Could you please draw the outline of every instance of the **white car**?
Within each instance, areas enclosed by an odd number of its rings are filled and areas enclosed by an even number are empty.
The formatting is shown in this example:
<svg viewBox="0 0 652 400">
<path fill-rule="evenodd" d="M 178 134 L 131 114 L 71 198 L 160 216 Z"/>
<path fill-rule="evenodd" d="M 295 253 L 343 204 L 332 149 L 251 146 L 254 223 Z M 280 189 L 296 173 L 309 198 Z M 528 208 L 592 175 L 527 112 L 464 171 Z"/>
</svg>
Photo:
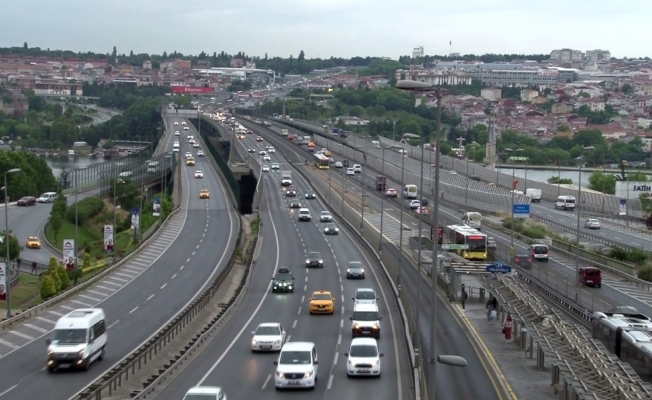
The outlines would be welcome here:
<svg viewBox="0 0 652 400">
<path fill-rule="evenodd" d="M 595 218 L 588 218 L 584 223 L 585 228 L 592 229 L 600 229 L 601 225 L 599 220 Z"/>
<path fill-rule="evenodd" d="M 199 143 L 195 143 L 197 142 L 193 143 L 193 148 L 200 148 L 200 147 Z"/>
<path fill-rule="evenodd" d="M 275 153 L 275 148 L 273 147 L 269 147 L 268 150 L 269 153 Z"/>
<path fill-rule="evenodd" d="M 384 354 L 380 353 L 376 339 L 370 338 L 356 338 L 352 340 L 349 351 L 350 352 L 344 354 L 348 359 L 347 364 L 347 376 L 371 376 L 380 377 L 381 373 L 381 362 L 380 357 L 384 357 Z"/>
<path fill-rule="evenodd" d="M 180 136 L 180 133 L 177 129 L 174 133 L 175 136 Z"/>
<path fill-rule="evenodd" d="M 188 126 L 184 126 L 183 129 L 185 131 L 189 130 Z"/>
<path fill-rule="evenodd" d="M 451 170 L 448 172 L 452 175 L 457 175 L 457 172 L 453 170 Z"/>
<path fill-rule="evenodd" d="M 184 400 L 227 400 L 227 397 L 221 387 L 197 386 L 189 389 L 183 399 Z"/>
<path fill-rule="evenodd" d="M 354 300 L 354 304 L 375 304 L 378 299 L 377 295 L 374 290 L 375 289 L 369 288 L 358 288 L 355 293 L 352 299 Z"/>
<path fill-rule="evenodd" d="M 274 163 L 271 165 L 271 169 L 273 170 L 277 170 L 279 169 L 279 165 L 278 163 Z"/>
<path fill-rule="evenodd" d="M 203 178 L 203 172 L 199 170 L 195 171 L 195 178 Z"/>
<path fill-rule="evenodd" d="M 267 165 L 263 165 L 262 168 L 262 172 L 269 172 L 270 170 L 269 166 Z"/>
<path fill-rule="evenodd" d="M 263 155 L 263 161 L 270 162 L 271 162 L 271 157 L 269 155 L 265 155 L 264 157 Z"/>
<path fill-rule="evenodd" d="M 183 121 L 182 120 L 181 125 L 187 125 L 185 121 Z"/>
<path fill-rule="evenodd" d="M 328 211 L 322 211 L 320 215 L 320 222 L 332 222 L 333 220 L 333 218 L 330 212 Z"/>
<path fill-rule="evenodd" d="M 419 200 L 411 200 L 409 203 L 409 208 L 415 210 L 420 208 L 421 207 L 420 202 Z"/>
<path fill-rule="evenodd" d="M 362 166 L 358 164 L 354 164 L 353 167 L 354 172 L 359 173 L 363 172 L 362 171 Z"/>
<path fill-rule="evenodd" d="M 202 150 L 198 150 L 197 152 L 197 156 L 199 157 L 203 157 L 204 156 L 204 152 Z"/>
<path fill-rule="evenodd" d="M 179 124 L 178 120 L 177 122 L 176 120 L 174 123 L 175 126 L 178 126 Z"/>
<path fill-rule="evenodd" d="M 347 175 L 350 176 L 354 176 L 355 174 L 355 172 L 353 168 L 347 168 Z"/>
<path fill-rule="evenodd" d="M 186 158 L 192 157 L 192 153 L 190 152 L 186 152 L 185 155 Z"/>
<path fill-rule="evenodd" d="M 286 333 L 282 325 L 276 322 L 264 323 L 259 324 L 255 331 L 252 332 L 253 337 L 251 343 L 251 351 L 280 351 L 286 339 Z"/>
<path fill-rule="evenodd" d="M 335 167 L 338 168 L 342 168 L 343 166 L 342 162 L 341 161 L 337 161 L 336 163 L 335 161 Z"/>
</svg>

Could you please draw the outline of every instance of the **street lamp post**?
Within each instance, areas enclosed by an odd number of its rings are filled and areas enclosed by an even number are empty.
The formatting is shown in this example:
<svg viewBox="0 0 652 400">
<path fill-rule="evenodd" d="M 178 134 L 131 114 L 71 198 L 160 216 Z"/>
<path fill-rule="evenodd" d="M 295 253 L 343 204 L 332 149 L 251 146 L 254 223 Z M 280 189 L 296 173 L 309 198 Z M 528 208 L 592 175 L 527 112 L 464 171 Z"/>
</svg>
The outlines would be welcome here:
<svg viewBox="0 0 652 400">
<path fill-rule="evenodd" d="M 6 290 L 7 312 L 7 318 L 11 318 L 11 298 L 10 294 L 11 290 L 10 285 L 11 277 L 9 273 L 10 249 L 9 227 L 8 208 L 8 186 L 7 175 L 19 172 L 21 168 L 15 168 L 5 171 L 4 176 L 4 186 L 5 208 L 5 238 L 4 236 L 5 243 L 6 256 L 5 258 L 6 262 L 5 271 L 6 281 L 6 285 L 5 292 Z"/>
<path fill-rule="evenodd" d="M 514 207 L 516 191 L 515 178 L 515 160 L 513 154 L 511 157 L 510 155 L 512 167 L 513 174 L 512 172 L 511 193 L 511 206 L 510 231 L 510 258 L 515 254 L 514 241 Z M 523 149 L 519 149 L 513 150 L 509 148 L 505 148 L 505 151 L 511 154 L 523 151 Z"/>
<path fill-rule="evenodd" d="M 404 208 L 404 204 L 400 204 L 400 219 L 399 242 L 399 252 L 398 271 L 397 280 L 396 284 L 399 290 L 399 297 L 401 292 L 400 290 L 401 278 L 402 265 L 403 251 L 403 222 Z M 400 185 L 404 187 L 404 175 L 405 169 L 404 167 L 405 157 L 402 156 L 401 171 L 401 181 Z"/>
<path fill-rule="evenodd" d="M 580 251 L 580 226 L 581 212 L 580 208 L 582 203 L 581 176 L 582 173 L 583 155 L 585 151 L 590 151 L 595 150 L 595 146 L 588 146 L 583 148 L 578 159 L 579 163 L 578 182 L 578 195 L 576 205 L 577 216 L 576 225 L 576 246 L 575 269 L 576 282 L 575 289 L 575 300 L 579 301 L 580 292 L 579 289 L 579 273 Z"/>
<path fill-rule="evenodd" d="M 461 357 L 452 355 L 437 355 L 436 348 L 437 306 L 438 306 L 437 295 L 437 282 L 438 274 L 435 270 L 438 257 L 438 245 L 437 241 L 433 240 L 433 261 L 431 277 L 432 281 L 431 304 L 430 333 L 430 353 L 429 362 L 432 366 L 429 371 L 428 382 L 428 399 L 435 400 L 436 396 L 436 364 L 441 363 L 447 365 L 460 367 L 464 367 L 468 364 L 465 359 Z M 438 227 L 439 192 L 440 174 L 440 158 L 441 154 L 440 150 L 441 138 L 441 104 L 442 96 L 438 87 L 436 91 L 437 101 L 437 121 L 435 165 L 435 191 L 434 202 L 433 223 L 436 230 Z M 397 88 L 404 90 L 431 90 L 435 88 L 432 85 L 415 81 L 399 81 L 396 85 Z"/>
</svg>

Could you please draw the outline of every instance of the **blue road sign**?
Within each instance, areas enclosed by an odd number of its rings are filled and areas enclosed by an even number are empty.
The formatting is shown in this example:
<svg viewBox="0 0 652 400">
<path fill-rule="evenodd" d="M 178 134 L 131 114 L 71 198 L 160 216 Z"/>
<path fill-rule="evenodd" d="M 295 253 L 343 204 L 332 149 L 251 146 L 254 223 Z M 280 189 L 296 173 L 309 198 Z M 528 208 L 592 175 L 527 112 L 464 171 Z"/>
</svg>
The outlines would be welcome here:
<svg viewBox="0 0 652 400">
<path fill-rule="evenodd" d="M 513 206 L 513 210 L 514 218 L 529 218 L 530 212 L 530 204 L 514 204 Z"/>
<path fill-rule="evenodd" d="M 508 265 L 501 262 L 497 262 L 495 263 L 487 266 L 486 268 L 486 272 L 497 273 L 511 273 L 512 268 Z"/>
</svg>

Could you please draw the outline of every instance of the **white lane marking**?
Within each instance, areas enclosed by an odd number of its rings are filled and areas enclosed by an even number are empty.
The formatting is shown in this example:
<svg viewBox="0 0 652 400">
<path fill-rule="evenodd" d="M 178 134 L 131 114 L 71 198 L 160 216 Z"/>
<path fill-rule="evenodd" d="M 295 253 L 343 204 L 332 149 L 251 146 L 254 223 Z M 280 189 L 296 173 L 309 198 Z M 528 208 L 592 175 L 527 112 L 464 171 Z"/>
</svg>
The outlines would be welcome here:
<svg viewBox="0 0 652 400">
<path fill-rule="evenodd" d="M 113 292 L 117 290 L 115 289 L 99 285 L 96 285 L 95 287 L 100 289 L 109 291 Z"/>
<path fill-rule="evenodd" d="M 292 327 L 293 330 L 295 328 L 297 324 L 297 320 L 294 320 Z"/>
<path fill-rule="evenodd" d="M 306 295 L 302 296 L 301 302 L 302 304 L 305 300 L 305 296 Z"/>
<path fill-rule="evenodd" d="M 103 296 L 107 296 L 107 294 L 102 292 L 97 291 L 92 289 L 87 289 L 87 292 L 93 293 L 99 295 Z"/>
<path fill-rule="evenodd" d="M 26 323 L 22 325 L 25 326 L 31 329 L 38 331 L 42 333 L 47 333 L 48 331 L 48 330 L 34 325 L 32 324 Z"/>
<path fill-rule="evenodd" d="M 192 259 L 188 258 L 187 261 L 188 262 Z"/>
<path fill-rule="evenodd" d="M 87 308 L 89 308 L 92 306 L 88 304 L 74 299 L 71 299 L 70 302 L 81 305 Z"/>
<path fill-rule="evenodd" d="M 167 283 L 163 284 L 160 288 L 161 290 L 165 288 L 167 285 Z"/>
<path fill-rule="evenodd" d="M 291 336 L 292 335 L 288 335 L 286 339 L 286 342 L 290 342 Z"/>
<path fill-rule="evenodd" d="M 14 344 L 4 340 L 0 338 L 0 344 L 4 345 L 13 349 L 17 349 L 20 347 Z"/>
<path fill-rule="evenodd" d="M 114 326 L 119 323 L 119 320 L 117 320 L 115 321 L 106 328 L 109 329 L 113 327 Z"/>
<path fill-rule="evenodd" d="M 35 318 L 42 321 L 52 324 L 52 325 L 56 324 L 56 321 L 51 320 L 43 317 L 37 316 Z"/>
<path fill-rule="evenodd" d="M 185 266 L 186 265 L 182 265 L 180 268 L 180 270 L 183 270 Z"/>
<path fill-rule="evenodd" d="M 333 365 L 336 365 L 338 360 L 339 353 L 336 352 L 335 355 L 333 363 Z"/>
<path fill-rule="evenodd" d="M 340 333 L 338 336 L 338 339 L 337 344 L 339 345 L 341 344 L 342 336 Z"/>
<path fill-rule="evenodd" d="M 126 283 L 130 282 L 130 280 L 116 277 L 117 276 L 112 276 L 106 279 L 108 280 L 106 281 L 110 280 L 114 280 Z"/>
<path fill-rule="evenodd" d="M 233 347 L 251 323 L 251 322 L 256 316 L 262 306 L 265 302 L 266 298 L 269 294 L 273 282 L 270 280 L 267 288 L 257 307 L 238 333 L 233 339 L 226 349 L 209 369 L 203 377 L 199 381 L 196 386 L 201 386 L 205 380 L 209 377 Z M 280 254 L 279 242 L 278 238 L 279 236 L 273 220 L 270 213 L 270 219 L 276 243 L 276 260 L 273 271 L 276 271 L 278 267 Z M 267 199 L 269 208 L 269 196 Z M 287 341 L 291 340 L 289 335 Z"/>
<path fill-rule="evenodd" d="M 146 300 L 147 301 L 151 300 L 155 295 L 153 294 L 149 296 Z"/>
<path fill-rule="evenodd" d="M 1 393 L 0 392 L 0 397 L 2 397 L 9 392 L 16 388 L 19 385 L 15 384 L 17 385 L 14 385 L 9 388 Z"/>
<path fill-rule="evenodd" d="M 100 300 L 100 299 L 89 296 L 87 295 L 81 294 L 78 296 L 92 301 L 99 302 Z"/>
<path fill-rule="evenodd" d="M 301 314 L 302 308 L 303 307 L 299 307 L 298 312 L 298 314 Z"/>
<path fill-rule="evenodd" d="M 75 310 L 75 308 L 64 305 L 60 305 L 60 307 L 70 311 Z"/>
<path fill-rule="evenodd" d="M 308 277 L 306 275 L 305 281 L 307 282 L 308 281 Z"/>
<path fill-rule="evenodd" d="M 177 276 L 176 272 L 171 278 L 171 279 L 175 279 L 176 275 Z"/>
<path fill-rule="evenodd" d="M 308 290 L 307 289 L 307 285 L 304 285 L 304 291 Z"/>
<path fill-rule="evenodd" d="M 34 337 L 23 333 L 18 331 L 12 330 L 7 331 L 7 332 L 16 336 L 29 340 L 33 340 L 34 338 Z"/>
<path fill-rule="evenodd" d="M 261 389 L 261 390 L 265 390 L 266 387 L 271 378 L 271 376 L 273 375 L 269 374 L 264 383 Z"/>
<path fill-rule="evenodd" d="M 327 390 L 330 390 L 332 386 L 334 376 L 330 374 L 327 386 Z"/>
<path fill-rule="evenodd" d="M 140 306 L 137 306 L 128 313 L 130 314 L 136 311 L 139 307 Z"/>
<path fill-rule="evenodd" d="M 343 324 L 344 322 L 342 318 L 340 321 L 340 328 L 344 327 L 343 326 Z"/>
<path fill-rule="evenodd" d="M 107 284 L 115 286 L 119 288 L 123 287 L 123 285 L 108 281 L 109 280 L 102 281 L 103 284 Z"/>
<path fill-rule="evenodd" d="M 48 312 L 52 314 L 60 317 L 64 315 L 63 313 L 59 313 L 59 312 L 51 310 L 48 310 Z"/>
</svg>

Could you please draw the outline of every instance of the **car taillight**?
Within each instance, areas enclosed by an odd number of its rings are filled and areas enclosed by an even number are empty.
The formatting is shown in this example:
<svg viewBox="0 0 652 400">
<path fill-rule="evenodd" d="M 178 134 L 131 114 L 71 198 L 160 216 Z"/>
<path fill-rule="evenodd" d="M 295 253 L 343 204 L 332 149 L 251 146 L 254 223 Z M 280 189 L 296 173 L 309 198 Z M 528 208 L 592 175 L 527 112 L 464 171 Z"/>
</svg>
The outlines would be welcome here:
<svg viewBox="0 0 652 400">
<path fill-rule="evenodd" d="M 529 262 L 532 262 L 532 259 L 528 259 Z"/>
</svg>

